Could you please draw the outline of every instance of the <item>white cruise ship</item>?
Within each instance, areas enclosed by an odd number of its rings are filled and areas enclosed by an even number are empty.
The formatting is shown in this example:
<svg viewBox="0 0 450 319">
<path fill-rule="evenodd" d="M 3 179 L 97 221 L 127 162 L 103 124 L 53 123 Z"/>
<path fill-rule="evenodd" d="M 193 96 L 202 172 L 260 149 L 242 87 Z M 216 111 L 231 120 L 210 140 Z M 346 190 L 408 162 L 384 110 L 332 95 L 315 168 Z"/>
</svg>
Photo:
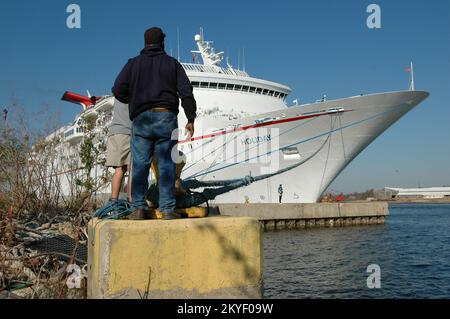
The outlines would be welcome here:
<svg viewBox="0 0 450 319">
<path fill-rule="evenodd" d="M 180 131 L 178 148 L 185 154 L 187 162 L 182 173 L 182 179 L 187 182 L 198 181 L 204 186 L 210 185 L 215 186 L 247 178 L 246 183 L 214 196 L 211 203 L 276 203 L 279 199 L 278 189 L 281 184 L 283 191 L 282 202 L 297 203 L 307 203 L 316 202 L 329 185 L 350 162 L 376 138 L 404 115 L 428 97 L 429 93 L 415 90 L 357 96 L 334 100 L 323 99 L 311 104 L 287 106 L 286 99 L 292 90 L 286 85 L 252 77 L 244 71 L 236 69 L 228 64 L 222 68 L 223 52 L 216 53 L 210 41 L 204 41 L 201 35 L 195 35 L 195 41 L 199 50 L 193 52 L 202 59 L 202 63 L 181 63 L 192 83 L 198 108 L 195 137 L 185 141 L 184 133 Z M 60 136 L 59 147 L 61 151 L 59 160 L 67 164 L 57 175 L 68 194 L 81 166 L 78 156 L 81 143 L 85 137 L 83 126 L 89 117 L 95 125 L 95 142 L 104 157 L 107 127 L 112 117 L 113 104 L 118 102 L 111 96 L 92 98 L 66 92 L 64 100 L 79 103 L 83 106 L 83 112 L 77 116 L 72 125 L 63 127 L 50 137 Z M 100 163 L 92 172 L 92 177 L 96 179 L 104 168 Z M 179 127 L 184 127 L 186 120 L 180 106 Z M 110 188 L 107 184 L 99 192 L 108 194 Z"/>
</svg>

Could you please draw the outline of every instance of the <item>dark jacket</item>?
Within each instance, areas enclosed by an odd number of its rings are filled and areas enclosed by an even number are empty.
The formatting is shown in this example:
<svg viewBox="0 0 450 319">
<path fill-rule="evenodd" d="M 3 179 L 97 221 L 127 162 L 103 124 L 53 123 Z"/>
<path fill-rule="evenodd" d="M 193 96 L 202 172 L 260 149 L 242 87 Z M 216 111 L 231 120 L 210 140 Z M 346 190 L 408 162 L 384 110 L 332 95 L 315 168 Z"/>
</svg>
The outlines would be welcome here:
<svg viewBox="0 0 450 319">
<path fill-rule="evenodd" d="M 193 95 L 193 88 L 181 64 L 175 59 L 169 56 L 160 48 L 151 48 L 147 47 L 142 50 L 140 55 L 129 60 L 118 76 L 114 84 L 112 91 L 115 97 L 122 103 L 129 104 L 130 118 L 132 120 L 141 113 L 155 107 L 166 107 L 178 115 L 179 99 L 181 99 L 185 114 L 189 122 L 193 122 L 196 116 L 196 102 Z"/>
</svg>

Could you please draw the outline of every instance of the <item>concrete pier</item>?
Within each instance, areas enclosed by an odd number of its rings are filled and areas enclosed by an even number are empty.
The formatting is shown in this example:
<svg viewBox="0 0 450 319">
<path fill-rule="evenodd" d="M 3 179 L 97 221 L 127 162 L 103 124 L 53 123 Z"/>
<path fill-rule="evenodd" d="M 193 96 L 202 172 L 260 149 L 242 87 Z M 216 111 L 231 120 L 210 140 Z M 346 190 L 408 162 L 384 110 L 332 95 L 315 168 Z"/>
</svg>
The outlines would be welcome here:
<svg viewBox="0 0 450 319">
<path fill-rule="evenodd" d="M 265 231 L 278 230 L 311 228 L 318 227 L 337 227 L 361 225 L 373 225 L 384 224 L 388 214 L 388 203 L 384 202 L 377 202 L 347 203 L 326 203 L 304 204 L 223 204 L 215 205 L 213 211 L 218 214 L 228 216 L 242 217 L 243 216 L 252 217 L 259 220 Z"/>
<path fill-rule="evenodd" d="M 262 298 L 262 246 L 261 226 L 256 219 L 247 217 L 224 217 L 220 216 L 198 219 L 130 221 L 126 220 L 103 221 L 95 219 L 89 223 L 88 264 L 88 298 L 234 298 Z"/>
</svg>

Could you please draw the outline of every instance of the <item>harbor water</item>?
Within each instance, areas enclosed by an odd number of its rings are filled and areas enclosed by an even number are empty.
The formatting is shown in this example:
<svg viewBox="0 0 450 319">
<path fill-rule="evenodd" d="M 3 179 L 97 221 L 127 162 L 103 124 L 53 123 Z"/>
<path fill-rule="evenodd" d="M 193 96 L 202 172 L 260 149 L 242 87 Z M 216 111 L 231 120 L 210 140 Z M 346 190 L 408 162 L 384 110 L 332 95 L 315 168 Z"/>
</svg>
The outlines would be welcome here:
<svg viewBox="0 0 450 319">
<path fill-rule="evenodd" d="M 450 298 L 450 204 L 394 204 L 389 207 L 390 214 L 385 225 L 336 228 L 322 228 L 303 230 L 268 232 L 264 233 L 264 298 Z M 367 267 L 374 264 L 380 267 L 381 288 L 368 289 L 367 278 L 372 274 L 367 272 Z"/>
</svg>

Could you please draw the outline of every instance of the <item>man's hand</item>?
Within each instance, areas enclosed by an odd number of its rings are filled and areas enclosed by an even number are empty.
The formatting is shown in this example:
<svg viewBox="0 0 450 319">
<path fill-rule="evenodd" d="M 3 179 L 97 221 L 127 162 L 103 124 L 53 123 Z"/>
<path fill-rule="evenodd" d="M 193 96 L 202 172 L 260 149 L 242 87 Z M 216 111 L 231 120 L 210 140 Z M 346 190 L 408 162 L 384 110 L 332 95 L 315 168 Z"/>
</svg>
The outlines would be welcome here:
<svg viewBox="0 0 450 319">
<path fill-rule="evenodd" d="M 188 132 L 188 139 L 191 139 L 193 137 L 195 129 L 194 128 L 194 123 L 192 122 L 188 122 L 185 127 Z"/>
</svg>

